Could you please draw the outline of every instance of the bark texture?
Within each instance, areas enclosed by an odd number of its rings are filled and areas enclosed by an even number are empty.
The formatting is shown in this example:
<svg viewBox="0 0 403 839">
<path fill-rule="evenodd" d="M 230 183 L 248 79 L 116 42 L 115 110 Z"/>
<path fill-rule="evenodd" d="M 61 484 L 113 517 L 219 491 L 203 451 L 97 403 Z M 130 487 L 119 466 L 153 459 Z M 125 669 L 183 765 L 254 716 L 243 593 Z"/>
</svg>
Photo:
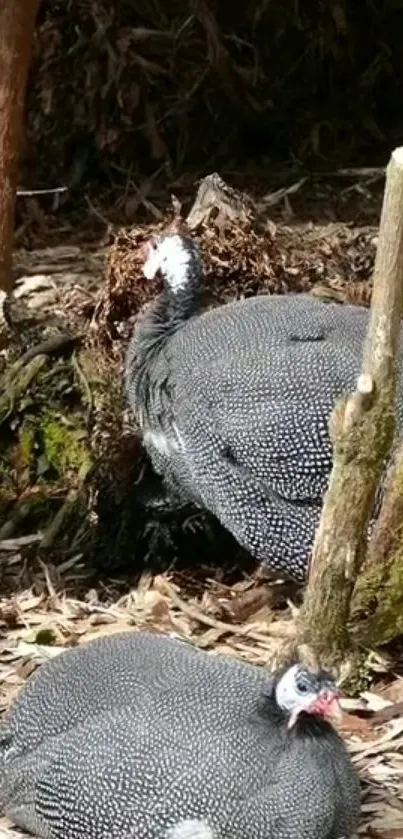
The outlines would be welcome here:
<svg viewBox="0 0 403 839">
<path fill-rule="evenodd" d="M 338 403 L 333 413 L 331 427 L 334 450 L 334 463 L 314 544 L 308 583 L 299 618 L 299 637 L 325 666 L 337 668 L 350 648 L 349 621 L 352 595 L 358 575 L 365 559 L 367 547 L 367 531 L 375 494 L 395 433 L 395 403 L 396 369 L 403 295 L 403 147 L 394 151 L 388 166 L 375 267 L 370 321 L 363 357 L 362 369 L 355 392 Z"/>
<path fill-rule="evenodd" d="M 380 515 L 370 543 L 365 562 L 353 595 L 351 636 L 363 646 L 379 645 L 392 640 L 403 632 L 403 444 L 401 443 L 397 452 L 389 477 L 384 501 Z"/>
<path fill-rule="evenodd" d="M 1 0 L 0 5 L 0 289 L 8 293 L 12 290 L 12 258 L 15 204 L 15 198 L 18 174 L 18 160 L 21 141 L 26 87 L 31 55 L 35 20 L 40 0 Z"/>
</svg>

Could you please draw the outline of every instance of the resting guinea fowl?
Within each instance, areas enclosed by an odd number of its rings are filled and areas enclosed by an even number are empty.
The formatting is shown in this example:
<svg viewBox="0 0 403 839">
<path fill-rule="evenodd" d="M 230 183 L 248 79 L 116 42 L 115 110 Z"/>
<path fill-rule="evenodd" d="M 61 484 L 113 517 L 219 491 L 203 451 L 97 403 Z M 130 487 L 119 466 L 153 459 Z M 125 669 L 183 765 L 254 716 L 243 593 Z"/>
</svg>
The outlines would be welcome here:
<svg viewBox="0 0 403 839">
<path fill-rule="evenodd" d="M 42 666 L 28 682 L 0 728 L 0 805 L 15 824 L 46 839 L 176 839 L 194 836 L 197 831 L 219 839 L 347 839 L 357 828 L 360 804 L 359 783 L 343 741 L 325 718 L 339 702 L 334 681 L 324 672 L 314 673 L 297 664 L 277 678 L 260 668 L 232 658 L 203 652 L 184 641 L 150 633 L 122 633 L 90 642 L 66 652 Z"/>
<path fill-rule="evenodd" d="M 159 271 L 164 279 L 164 289 L 149 313 L 139 320 L 127 353 L 125 383 L 129 401 L 142 433 L 144 444 L 156 472 L 163 477 L 168 491 L 181 504 L 190 502 L 214 515 L 242 546 L 269 569 L 303 583 L 332 463 L 332 448 L 327 424 L 338 397 L 354 389 L 360 368 L 369 312 L 361 307 L 321 301 L 309 295 L 258 295 L 201 312 L 200 293 L 202 273 L 198 250 L 194 241 L 178 235 L 170 235 L 151 242 L 143 273 L 150 279 Z M 399 387 L 399 422 L 402 426 L 401 375 Z"/>
</svg>

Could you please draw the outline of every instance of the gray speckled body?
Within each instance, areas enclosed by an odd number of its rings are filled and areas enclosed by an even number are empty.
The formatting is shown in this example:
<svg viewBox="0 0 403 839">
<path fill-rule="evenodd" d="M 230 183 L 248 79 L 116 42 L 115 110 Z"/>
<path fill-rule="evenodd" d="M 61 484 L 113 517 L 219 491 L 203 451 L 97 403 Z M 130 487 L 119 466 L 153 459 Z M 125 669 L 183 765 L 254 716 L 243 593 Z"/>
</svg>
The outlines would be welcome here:
<svg viewBox="0 0 403 839">
<path fill-rule="evenodd" d="M 228 304 L 183 320 L 148 352 L 144 353 L 144 340 L 152 319 L 139 324 L 128 353 L 126 385 L 130 402 L 142 428 L 145 443 L 156 471 L 165 477 L 168 488 L 213 513 L 245 549 L 270 568 L 303 582 L 332 462 L 332 448 L 327 427 L 336 399 L 355 388 L 368 321 L 369 310 L 354 306 L 323 302 L 303 294 L 292 296 L 260 296 Z M 399 425 L 403 420 L 402 375 L 399 388 Z"/>
<path fill-rule="evenodd" d="M 356 830 L 359 813 L 359 784 L 341 739 L 327 723 L 304 715 L 290 731 L 273 698 L 274 679 L 262 669 L 229 658 L 206 654 L 183 642 L 156 635 L 120 634 L 67 652 L 41 667 L 28 683 L 0 729 L 0 805 L 16 824 L 47 839 L 161 839 L 170 835 L 185 835 L 194 820 L 217 839 L 342 839 Z"/>
</svg>

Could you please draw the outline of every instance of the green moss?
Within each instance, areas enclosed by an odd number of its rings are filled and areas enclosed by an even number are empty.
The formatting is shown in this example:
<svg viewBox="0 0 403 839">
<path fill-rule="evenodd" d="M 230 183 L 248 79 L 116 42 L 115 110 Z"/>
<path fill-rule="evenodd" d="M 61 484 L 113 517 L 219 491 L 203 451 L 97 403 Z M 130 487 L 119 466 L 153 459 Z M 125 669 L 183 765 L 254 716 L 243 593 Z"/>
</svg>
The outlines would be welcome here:
<svg viewBox="0 0 403 839">
<path fill-rule="evenodd" d="M 19 431 L 19 439 L 20 451 L 22 459 L 28 466 L 32 465 L 35 459 L 35 455 L 34 451 L 35 449 L 36 429 L 33 423 L 25 420 Z"/>
<path fill-rule="evenodd" d="M 340 434 L 340 426 L 344 427 L 345 415 L 345 409 L 348 399 L 340 404 L 339 412 L 336 418 L 335 430 L 337 429 L 334 441 L 335 450 L 338 456 L 348 463 L 353 460 L 365 461 L 367 468 L 376 474 L 392 443 L 395 430 L 395 416 L 393 406 L 393 399 L 388 389 L 384 389 L 378 396 L 377 402 L 360 416 L 357 421 L 352 424 L 348 430 L 348 434 Z M 365 446 L 362 445 L 365 439 Z"/>
<path fill-rule="evenodd" d="M 356 696 L 369 689 L 374 678 L 368 663 L 368 658 L 365 652 L 354 651 L 351 655 L 349 660 L 350 666 L 350 672 L 342 687 L 344 695 L 351 696 Z"/>
<path fill-rule="evenodd" d="M 400 552 L 392 557 L 390 561 L 390 573 L 386 584 L 377 591 L 378 606 L 376 610 L 374 618 L 370 623 L 370 632 L 369 637 L 376 639 L 377 644 L 383 644 L 392 640 L 403 632 L 403 558 Z"/>
<path fill-rule="evenodd" d="M 37 631 L 34 639 L 35 643 L 42 645 L 50 646 L 55 644 L 57 639 L 54 631 L 50 628 L 44 628 Z"/>
<path fill-rule="evenodd" d="M 390 476 L 377 530 L 374 536 L 373 549 L 369 556 L 370 560 L 358 579 L 352 605 L 352 631 L 360 643 L 369 646 L 375 646 L 389 642 L 403 632 L 403 525 L 402 521 L 403 505 L 403 465 L 402 458 L 403 450 L 399 451 L 396 463 Z"/>
<path fill-rule="evenodd" d="M 43 445 L 43 452 L 50 466 L 61 476 L 71 471 L 83 476 L 91 466 L 91 456 L 87 433 L 81 424 L 81 417 L 76 417 L 74 421 L 68 419 L 61 414 L 51 411 L 44 412 L 40 421 L 40 427 Z"/>
<path fill-rule="evenodd" d="M 382 645 L 392 640 L 403 632 L 403 553 L 399 549 L 388 558 L 386 565 L 382 564 L 371 568 L 359 583 L 353 600 L 352 615 L 352 632 L 360 644 L 368 646 L 375 646 Z"/>
</svg>

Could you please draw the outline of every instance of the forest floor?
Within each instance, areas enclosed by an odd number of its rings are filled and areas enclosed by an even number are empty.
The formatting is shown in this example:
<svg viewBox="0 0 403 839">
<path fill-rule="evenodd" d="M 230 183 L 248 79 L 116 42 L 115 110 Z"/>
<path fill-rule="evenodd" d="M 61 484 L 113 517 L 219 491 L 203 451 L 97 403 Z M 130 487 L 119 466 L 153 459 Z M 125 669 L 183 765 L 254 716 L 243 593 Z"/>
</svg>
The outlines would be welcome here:
<svg viewBox="0 0 403 839">
<path fill-rule="evenodd" d="M 90 222 L 81 225 L 80 234 L 56 217 L 48 223 L 36 211 L 34 247 L 17 247 L 15 254 L 15 331 L 0 322 L 0 713 L 4 712 L 26 679 L 38 665 L 67 646 L 78 645 L 102 634 L 151 628 L 185 637 L 206 650 L 239 656 L 257 664 L 273 667 L 292 630 L 292 618 L 299 594 L 263 580 L 259 572 L 237 558 L 235 545 L 222 541 L 222 534 L 202 537 L 191 515 L 176 530 L 148 520 L 126 488 L 138 494 L 144 473 L 137 440 L 120 390 L 124 349 L 138 310 L 154 296 L 157 287 L 141 280 L 139 245 L 164 221 L 156 204 L 148 207 L 154 220 L 118 231 L 106 222 L 104 209 L 90 205 L 102 235 L 94 235 Z M 258 231 L 242 224 L 226 231 L 206 224 L 198 236 L 205 261 L 207 304 L 261 291 L 309 291 L 322 296 L 369 305 L 383 178 L 377 173 L 356 172 L 266 195 L 265 221 Z M 386 650 L 368 651 L 368 678 L 354 697 L 344 698 L 341 728 L 363 781 L 362 837 L 403 838 L 403 671 L 402 644 L 398 642 Z M 5 819 L 0 819 L 0 838 L 20 836 Z M 26 229 L 18 231 L 17 243 L 29 240 Z M 148 545 L 156 557 L 143 561 Z M 174 568 L 172 559 L 181 552 L 180 563 Z M 187 557 L 198 557 L 191 567 Z"/>
</svg>

